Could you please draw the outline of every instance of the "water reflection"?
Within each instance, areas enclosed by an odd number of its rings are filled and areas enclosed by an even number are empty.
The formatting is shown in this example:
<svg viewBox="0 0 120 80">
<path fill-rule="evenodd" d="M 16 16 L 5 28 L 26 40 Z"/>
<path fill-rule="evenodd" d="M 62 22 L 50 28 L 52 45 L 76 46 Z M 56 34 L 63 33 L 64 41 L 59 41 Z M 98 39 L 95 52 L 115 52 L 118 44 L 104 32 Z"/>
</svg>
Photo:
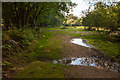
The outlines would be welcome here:
<svg viewBox="0 0 120 80">
<path fill-rule="evenodd" d="M 87 40 L 84 40 L 80 38 L 75 38 L 71 40 L 70 41 L 70 42 L 75 44 L 79 45 L 90 48 L 96 48 L 90 44 L 89 44 Z"/>
<path fill-rule="evenodd" d="M 100 68 L 102 69 L 103 68 L 109 69 L 113 71 L 118 71 L 119 64 L 117 63 L 110 63 L 106 61 L 101 60 L 97 58 L 91 58 L 83 57 L 81 58 L 66 58 L 58 60 L 59 61 L 55 60 L 53 62 L 54 64 L 58 64 L 59 62 L 59 64 L 68 65 L 75 65 L 86 66 L 90 66 Z"/>
</svg>

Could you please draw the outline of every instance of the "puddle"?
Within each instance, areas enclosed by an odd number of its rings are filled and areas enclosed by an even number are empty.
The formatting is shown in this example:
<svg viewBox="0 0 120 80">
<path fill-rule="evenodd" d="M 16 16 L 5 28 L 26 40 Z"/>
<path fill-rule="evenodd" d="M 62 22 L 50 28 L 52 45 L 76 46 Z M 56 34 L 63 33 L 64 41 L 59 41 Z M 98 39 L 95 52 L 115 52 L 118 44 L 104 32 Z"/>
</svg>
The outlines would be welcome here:
<svg viewBox="0 0 120 80">
<path fill-rule="evenodd" d="M 90 48 L 96 48 L 94 47 L 90 44 L 89 44 L 87 40 L 84 40 L 80 38 L 75 38 L 71 40 L 70 41 L 70 42 L 75 44 L 79 45 Z"/>
<path fill-rule="evenodd" d="M 67 58 L 61 59 L 57 61 L 58 60 L 53 60 L 54 65 L 55 64 L 59 64 L 57 63 L 64 65 L 76 65 L 85 66 L 89 66 L 98 68 L 103 69 L 103 68 L 107 69 L 118 72 L 118 70 L 119 64 L 117 63 L 112 63 L 101 60 L 97 58 L 89 58 L 84 57 L 80 58 Z"/>
</svg>

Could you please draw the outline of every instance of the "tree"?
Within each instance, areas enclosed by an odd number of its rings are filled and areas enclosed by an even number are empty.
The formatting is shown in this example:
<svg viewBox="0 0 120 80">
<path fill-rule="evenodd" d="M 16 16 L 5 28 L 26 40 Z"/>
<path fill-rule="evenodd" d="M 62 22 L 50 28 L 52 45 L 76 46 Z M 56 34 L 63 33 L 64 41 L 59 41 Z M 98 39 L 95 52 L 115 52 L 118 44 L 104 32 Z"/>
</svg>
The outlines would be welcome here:
<svg viewBox="0 0 120 80">
<path fill-rule="evenodd" d="M 80 24 L 80 18 L 77 18 L 79 17 L 72 15 L 74 14 L 70 14 L 66 16 L 66 19 L 65 24 L 72 26 L 79 26 Z"/>
<path fill-rule="evenodd" d="M 113 2 L 110 6 L 110 4 L 108 5 L 104 3 L 100 2 L 96 3 L 96 5 L 94 6 L 94 10 L 90 12 L 87 14 L 86 13 L 86 17 L 83 18 L 83 23 L 82 21 L 83 25 L 88 26 L 89 26 L 89 29 L 94 26 L 99 28 L 100 27 L 108 29 L 110 29 L 110 33 L 111 32 L 115 30 L 117 30 L 120 25 L 120 17 L 119 19 L 120 10 L 119 1 L 117 4 L 113 4 Z"/>
<path fill-rule="evenodd" d="M 69 2 L 43 2 L 45 3 L 41 2 L 23 2 L 25 3 L 19 2 L 10 2 L 8 3 L 3 3 L 2 8 L 3 8 L 2 10 L 4 11 L 2 11 L 4 23 L 6 27 L 7 31 L 9 28 L 9 27 L 13 27 L 11 28 L 15 27 L 19 29 L 21 27 L 23 27 L 28 26 L 33 28 L 39 24 L 44 25 L 54 25 L 58 24 L 59 21 L 59 25 L 62 23 L 64 15 L 63 16 L 62 12 L 69 12 L 69 9 L 76 4 Z M 56 19 L 57 23 L 53 22 L 54 19 L 55 21 Z"/>
</svg>

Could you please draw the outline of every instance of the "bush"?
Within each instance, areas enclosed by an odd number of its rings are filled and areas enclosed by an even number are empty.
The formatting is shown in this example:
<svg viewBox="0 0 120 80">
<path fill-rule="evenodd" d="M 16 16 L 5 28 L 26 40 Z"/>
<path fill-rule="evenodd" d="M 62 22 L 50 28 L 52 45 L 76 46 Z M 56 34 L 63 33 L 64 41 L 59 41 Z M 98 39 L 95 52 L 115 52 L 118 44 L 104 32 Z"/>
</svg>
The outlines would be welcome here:
<svg viewBox="0 0 120 80">
<path fill-rule="evenodd" d="M 34 30 L 36 29 L 26 28 L 28 29 L 23 28 L 25 29 L 20 30 L 22 29 L 18 30 L 19 29 L 7 31 L 3 32 L 2 36 L 3 40 L 2 38 L 3 42 L 3 48 L 2 46 L 3 50 L 3 53 L 4 51 L 3 55 L 10 54 L 12 54 L 14 52 L 18 52 L 22 50 L 23 49 L 27 49 L 28 46 L 31 45 L 31 41 L 35 39 L 34 38 L 38 36 L 38 32 L 40 32 L 40 30 L 38 31 Z"/>
</svg>

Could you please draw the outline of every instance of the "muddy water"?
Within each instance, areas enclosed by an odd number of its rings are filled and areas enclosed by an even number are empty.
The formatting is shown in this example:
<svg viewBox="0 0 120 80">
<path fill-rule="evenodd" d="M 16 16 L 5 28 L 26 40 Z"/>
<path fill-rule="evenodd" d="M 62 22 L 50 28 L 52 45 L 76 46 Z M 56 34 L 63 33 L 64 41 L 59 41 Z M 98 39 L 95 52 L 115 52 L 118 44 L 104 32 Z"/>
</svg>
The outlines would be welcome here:
<svg viewBox="0 0 120 80">
<path fill-rule="evenodd" d="M 71 42 L 71 43 L 79 45 L 90 48 L 96 48 L 90 44 L 89 44 L 87 40 L 83 40 L 82 38 L 75 38 L 69 41 Z"/>
<path fill-rule="evenodd" d="M 83 40 L 78 38 L 74 38 L 76 39 L 72 39 L 71 42 L 72 43 L 83 46 L 87 47 L 91 47 L 87 45 L 88 44 L 83 43 Z"/>
<path fill-rule="evenodd" d="M 116 71 L 117 73 L 119 65 L 118 63 L 112 63 L 102 60 L 101 60 L 97 58 L 91 57 L 93 58 L 84 57 L 80 57 L 82 58 L 66 58 L 58 60 L 53 60 L 54 65 L 55 64 L 59 64 L 57 63 L 64 65 L 75 65 L 84 66 L 88 66 L 95 67 L 100 69 L 104 69 L 104 68 L 112 71 Z"/>
<path fill-rule="evenodd" d="M 53 60 L 54 65 L 55 64 L 70 65 L 86 66 L 88 66 L 95 67 L 101 69 L 105 69 L 118 72 L 120 64 L 119 66 L 119 63 L 109 62 L 111 61 L 106 61 L 102 59 L 95 57 L 73 57 L 69 58 L 65 58 L 58 60 Z M 75 38 L 71 40 L 70 41 L 70 42 L 75 44 L 90 48 L 96 48 L 90 44 L 89 44 L 87 40 L 84 40 L 80 38 Z"/>
</svg>

